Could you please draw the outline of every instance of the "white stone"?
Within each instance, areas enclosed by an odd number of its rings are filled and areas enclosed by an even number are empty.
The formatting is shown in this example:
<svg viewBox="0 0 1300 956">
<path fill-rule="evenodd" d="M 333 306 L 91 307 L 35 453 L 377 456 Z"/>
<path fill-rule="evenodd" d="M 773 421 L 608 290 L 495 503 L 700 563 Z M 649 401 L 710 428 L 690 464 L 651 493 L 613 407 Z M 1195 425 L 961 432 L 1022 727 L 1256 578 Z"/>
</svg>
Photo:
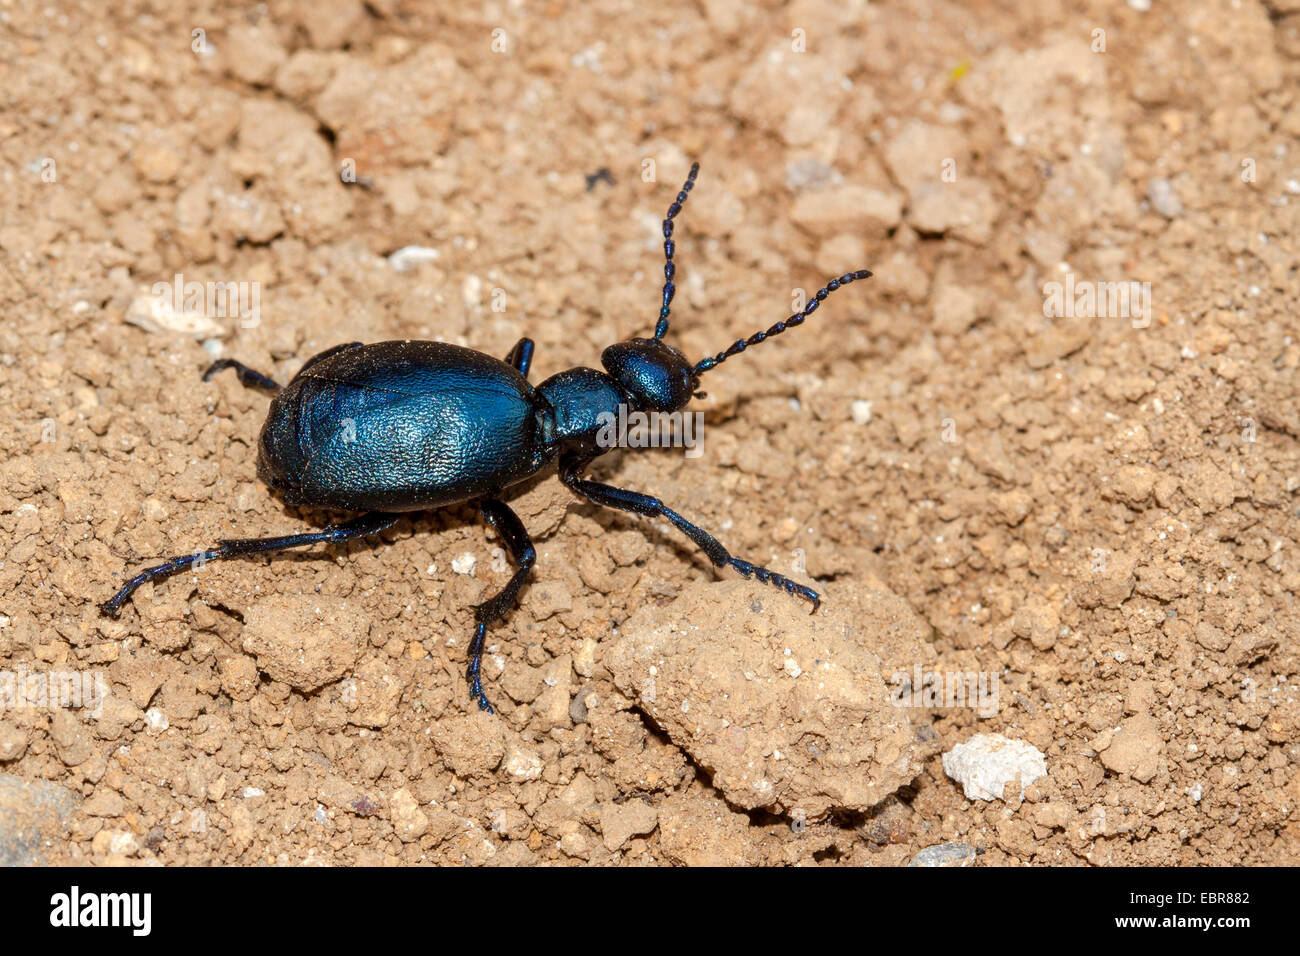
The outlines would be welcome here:
<svg viewBox="0 0 1300 956">
<path fill-rule="evenodd" d="M 408 272 L 426 263 L 437 260 L 440 255 L 439 249 L 415 245 L 409 245 L 396 250 L 387 257 L 390 266 L 396 271 L 400 273 Z"/>
<path fill-rule="evenodd" d="M 542 775 L 543 767 L 540 756 L 533 752 L 519 748 L 510 751 L 507 755 L 504 762 L 504 769 L 513 779 L 523 781 L 537 779 Z"/>
<path fill-rule="evenodd" d="M 1148 198 L 1153 209 L 1168 220 L 1180 216 L 1183 208 L 1181 202 L 1169 180 L 1164 178 L 1152 178 L 1148 184 Z"/>
<path fill-rule="evenodd" d="M 151 333 L 172 332 L 190 335 L 200 340 L 219 337 L 227 333 L 223 326 L 200 311 L 177 310 L 170 296 L 141 291 L 129 304 L 124 317 L 126 322 Z"/>
<path fill-rule="evenodd" d="M 1019 779 L 1020 798 L 1024 797 L 1024 788 L 1047 774 L 1045 755 L 1032 745 L 996 734 L 978 734 L 942 755 L 943 769 L 948 776 L 962 784 L 967 799 L 1002 800 L 1004 786 Z"/>
</svg>

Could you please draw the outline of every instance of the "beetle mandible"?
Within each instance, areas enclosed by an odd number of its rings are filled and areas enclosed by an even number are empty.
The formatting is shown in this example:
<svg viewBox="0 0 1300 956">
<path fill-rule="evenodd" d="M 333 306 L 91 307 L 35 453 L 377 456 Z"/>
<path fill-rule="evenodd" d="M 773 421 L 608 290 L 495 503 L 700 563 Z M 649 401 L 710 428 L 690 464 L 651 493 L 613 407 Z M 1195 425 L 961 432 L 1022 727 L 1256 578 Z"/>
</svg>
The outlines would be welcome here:
<svg viewBox="0 0 1300 956">
<path fill-rule="evenodd" d="M 536 560 L 536 551 L 523 524 L 500 494 L 557 461 L 561 481 L 579 497 L 607 507 L 667 520 L 702 549 L 714 566 L 727 566 L 820 606 L 819 593 L 773 571 L 731 555 L 717 539 L 652 496 L 583 478 L 585 466 L 607 450 L 596 440 L 603 423 L 619 413 L 682 411 L 698 392 L 700 377 L 734 355 L 804 322 L 833 291 L 872 274 L 864 269 L 832 279 L 796 314 L 693 364 L 665 341 L 675 289 L 673 224 L 695 183 L 699 165 L 695 162 L 663 221 L 665 267 L 661 309 L 652 339 L 636 337 L 607 347 L 600 356 L 604 371 L 581 367 L 559 372 L 535 387 L 527 381 L 535 343 L 522 337 L 503 361 L 469 348 L 432 341 L 396 341 L 337 345 L 309 359 L 286 387 L 233 359 L 219 359 L 204 372 L 205 381 L 223 369 L 234 368 L 242 384 L 274 392 L 259 442 L 257 474 L 289 504 L 361 513 L 356 518 L 315 531 L 271 538 L 221 540 L 214 548 L 169 559 L 134 576 L 99 609 L 114 618 L 137 587 L 212 560 L 278 551 L 375 535 L 397 522 L 401 514 L 474 501 L 488 524 L 500 535 L 516 569 L 500 592 L 474 607 L 475 625 L 467 669 L 470 692 L 482 710 L 493 712 L 479 675 L 487 628 L 510 611 Z"/>
</svg>

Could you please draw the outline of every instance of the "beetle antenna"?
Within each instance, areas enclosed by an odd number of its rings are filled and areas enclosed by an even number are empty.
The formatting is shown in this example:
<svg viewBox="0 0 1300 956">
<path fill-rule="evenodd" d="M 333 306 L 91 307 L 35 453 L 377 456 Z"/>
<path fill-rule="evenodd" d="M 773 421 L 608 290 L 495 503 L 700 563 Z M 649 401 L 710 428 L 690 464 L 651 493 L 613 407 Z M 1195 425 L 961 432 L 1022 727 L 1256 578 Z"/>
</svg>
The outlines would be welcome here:
<svg viewBox="0 0 1300 956">
<path fill-rule="evenodd" d="M 663 288 L 661 309 L 654 336 L 658 340 L 668 332 L 670 305 L 676 288 L 673 282 L 675 267 L 673 260 L 675 245 L 673 238 L 673 219 L 681 210 L 695 181 L 699 168 L 699 162 L 694 162 L 685 182 L 674 201 L 670 206 L 663 224 L 665 263 L 664 269 L 665 281 Z"/>
<path fill-rule="evenodd" d="M 872 273 L 866 269 L 845 274 L 832 280 L 815 294 L 804 310 L 795 314 L 763 331 L 756 332 L 747 339 L 740 339 L 725 350 L 712 357 L 705 358 L 695 365 L 693 370 L 696 375 L 702 374 L 722 363 L 728 358 L 738 354 L 753 346 L 800 324 L 820 306 L 830 293 L 852 282 L 870 277 Z"/>
</svg>

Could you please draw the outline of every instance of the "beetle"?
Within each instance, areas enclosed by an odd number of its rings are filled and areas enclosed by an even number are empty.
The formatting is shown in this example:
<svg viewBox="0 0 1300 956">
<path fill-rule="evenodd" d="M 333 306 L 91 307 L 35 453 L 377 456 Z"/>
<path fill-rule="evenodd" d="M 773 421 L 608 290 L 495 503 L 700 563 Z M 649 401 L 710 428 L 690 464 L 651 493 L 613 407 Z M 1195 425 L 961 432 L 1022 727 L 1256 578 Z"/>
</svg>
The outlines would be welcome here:
<svg viewBox="0 0 1300 956">
<path fill-rule="evenodd" d="M 796 314 L 693 364 L 665 341 L 675 289 L 673 225 L 695 183 L 700 165 L 695 162 L 662 223 L 665 263 L 661 307 L 653 338 L 636 337 L 608 346 L 600 356 L 604 371 L 581 366 L 559 372 L 535 387 L 527 381 L 535 343 L 523 337 L 503 360 L 457 345 L 431 341 L 352 342 L 331 348 L 309 359 L 286 386 L 231 358 L 217 360 L 203 374 L 204 381 L 232 367 L 242 384 L 274 393 L 259 441 L 257 475 L 288 504 L 359 513 L 357 517 L 316 531 L 269 538 L 222 540 L 207 550 L 175 557 L 139 572 L 98 608 L 114 618 L 137 587 L 209 561 L 370 537 L 390 527 L 404 514 L 474 501 L 487 524 L 501 537 L 516 569 L 501 591 L 474 607 L 475 626 L 466 673 L 471 695 L 483 711 L 493 712 L 479 674 L 487 629 L 511 610 L 537 559 L 525 527 L 501 494 L 558 461 L 559 479 L 577 496 L 610 508 L 667 520 L 702 549 L 710 561 L 809 601 L 815 614 L 821 598 L 815 590 L 759 565 L 733 556 L 716 538 L 652 496 L 584 478 L 586 466 L 608 449 L 597 439 L 603 424 L 621 411 L 669 413 L 682 410 L 699 392 L 700 377 L 736 354 L 803 323 L 833 291 L 872 274 L 864 269 L 830 280 Z"/>
</svg>

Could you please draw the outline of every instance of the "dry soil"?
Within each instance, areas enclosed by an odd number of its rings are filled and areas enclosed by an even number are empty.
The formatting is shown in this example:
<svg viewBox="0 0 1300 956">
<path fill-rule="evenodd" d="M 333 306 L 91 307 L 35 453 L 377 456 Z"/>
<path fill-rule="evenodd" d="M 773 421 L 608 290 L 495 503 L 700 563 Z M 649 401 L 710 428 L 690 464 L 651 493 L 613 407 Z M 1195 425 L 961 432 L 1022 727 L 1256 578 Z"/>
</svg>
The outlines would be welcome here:
<svg viewBox="0 0 1300 956">
<path fill-rule="evenodd" d="M 935 843 L 962 842 L 985 864 L 1293 864 L 1300 861 L 1300 655 L 1300 408 L 1297 404 L 1300 180 L 1300 0 L 913 2 L 439 4 L 378 0 L 278 0 L 258 5 L 0 1 L 0 305 L 0 659 L 7 674 L 97 673 L 108 688 L 102 711 L 13 705 L 0 709 L 0 771 L 74 794 L 42 858 L 60 863 L 901 864 Z M 284 381 L 312 354 L 339 342 L 433 337 L 504 355 L 522 334 L 537 340 L 534 382 L 653 327 L 661 283 L 660 219 L 694 158 L 704 169 L 677 226 L 680 289 L 670 341 L 696 358 L 780 319 L 833 274 L 867 266 L 876 277 L 837 293 L 803 326 L 708 374 L 702 456 L 671 449 L 608 454 L 595 469 L 601 479 L 656 494 L 746 556 L 820 589 L 824 611 L 712 567 L 668 526 L 576 503 L 550 473 L 515 496 L 540 557 L 519 611 L 492 631 L 485 670 L 500 716 L 479 715 L 462 680 L 472 604 L 503 584 L 510 568 L 470 507 L 406 518 L 380 542 L 214 564 L 143 590 L 114 622 L 95 607 L 150 558 L 197 550 L 220 538 L 289 533 L 329 518 L 285 508 L 257 481 L 254 462 L 267 396 L 199 373 L 215 355 L 234 356 Z M 1041 751 L 1047 775 L 990 800 L 968 799 L 940 756 L 977 733 L 1000 734 Z M 888 708 L 890 675 L 911 669 L 998 677 L 997 707 Z M 175 278 L 258 290 L 257 315 L 173 314 L 152 289 Z M 1052 282 L 1080 291 L 1134 281 L 1150 298 L 1050 314 Z"/>
</svg>

